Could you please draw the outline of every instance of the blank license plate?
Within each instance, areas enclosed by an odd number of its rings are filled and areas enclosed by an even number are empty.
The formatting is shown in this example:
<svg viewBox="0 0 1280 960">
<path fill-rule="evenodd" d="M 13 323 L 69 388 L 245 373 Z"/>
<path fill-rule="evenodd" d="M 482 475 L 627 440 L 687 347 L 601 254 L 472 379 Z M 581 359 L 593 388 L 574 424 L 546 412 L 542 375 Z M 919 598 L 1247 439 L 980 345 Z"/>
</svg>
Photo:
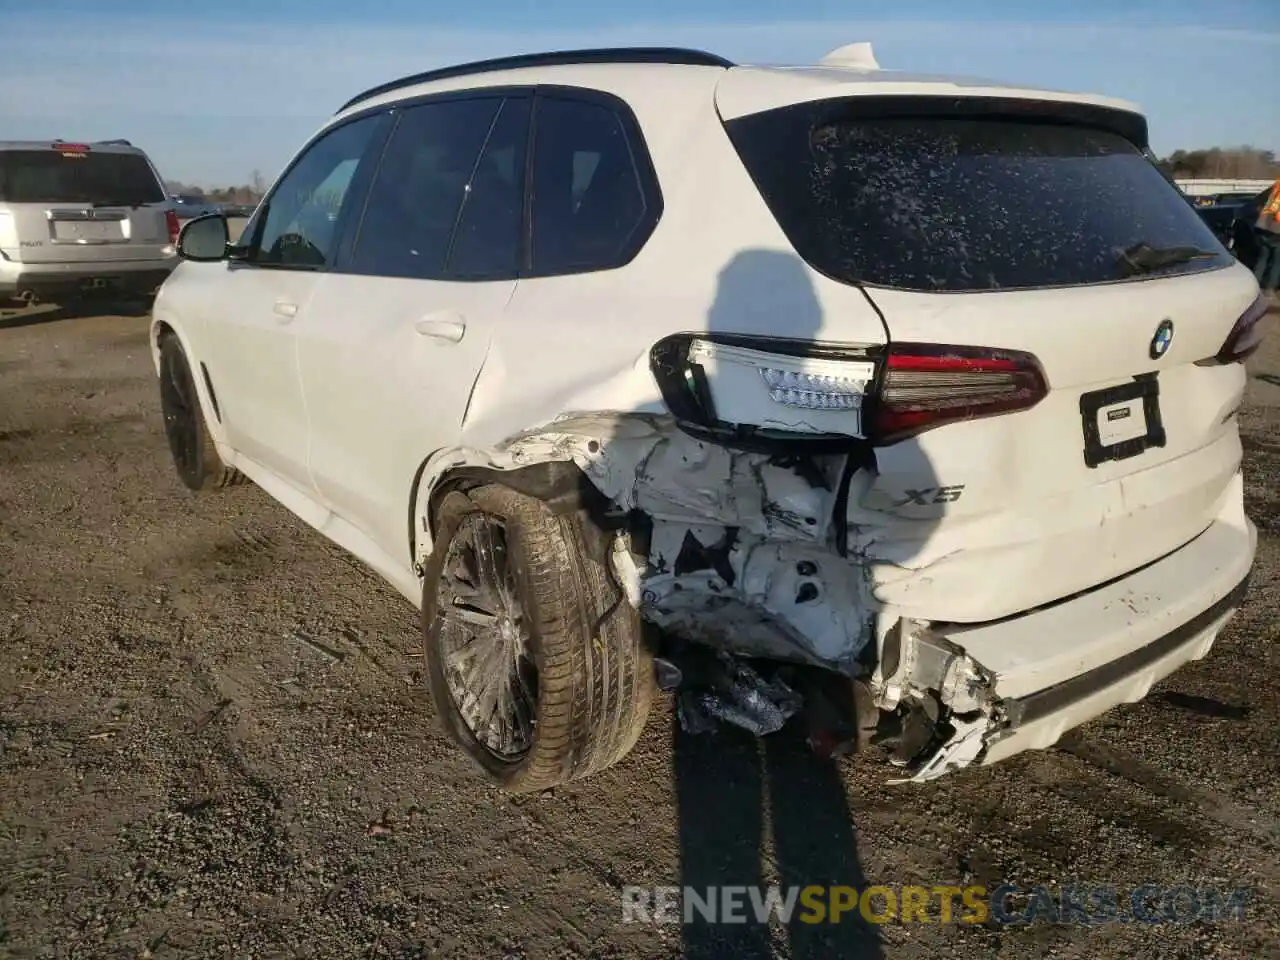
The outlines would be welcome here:
<svg viewBox="0 0 1280 960">
<path fill-rule="evenodd" d="M 123 239 L 122 221 L 54 221 L 54 233 L 55 239 L 67 241 L 104 242 Z"/>
<path fill-rule="evenodd" d="M 1097 422 L 1100 442 L 1102 446 L 1109 447 L 1144 436 L 1148 431 L 1142 399 L 1134 399 L 1113 404 L 1100 408 L 1097 412 Z"/>
<path fill-rule="evenodd" d="M 1080 406 L 1084 444 L 1084 458 L 1088 468 L 1095 468 L 1104 462 L 1121 460 L 1136 456 L 1153 447 L 1163 447 L 1166 442 L 1159 401 L 1159 383 L 1154 373 L 1135 377 L 1132 382 L 1080 395 Z"/>
</svg>

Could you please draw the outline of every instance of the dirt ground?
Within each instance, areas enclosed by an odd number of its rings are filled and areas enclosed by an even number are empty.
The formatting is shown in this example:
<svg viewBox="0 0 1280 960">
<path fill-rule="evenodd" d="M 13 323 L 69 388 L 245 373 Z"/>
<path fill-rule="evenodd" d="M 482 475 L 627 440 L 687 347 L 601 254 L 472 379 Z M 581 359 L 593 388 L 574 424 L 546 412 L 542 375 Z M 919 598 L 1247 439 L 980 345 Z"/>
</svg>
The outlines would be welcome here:
<svg viewBox="0 0 1280 960">
<path fill-rule="evenodd" d="M 251 486 L 197 498 L 178 485 L 163 437 L 143 315 L 75 315 L 53 307 L 0 316 L 0 957 L 748 957 L 752 956 L 1174 958 L 1280 956 L 1280 749 L 1280 651 L 1275 644 L 1280 565 L 1280 337 L 1273 336 L 1254 363 L 1243 420 L 1250 509 L 1262 536 L 1250 599 L 1207 659 L 1183 669 L 1140 704 L 1116 710 L 1053 749 L 917 787 L 887 786 L 891 769 L 863 756 L 824 766 L 787 739 L 693 738 L 674 732 L 669 704 L 657 708 L 639 748 L 616 769 L 548 796 L 513 798 L 486 787 L 437 731 L 422 683 L 415 612 L 376 578 Z M 1252 888 L 1245 920 L 1184 924 L 909 924 L 770 927 L 621 923 L 623 886 L 783 883 L 1000 885 L 1112 884 L 1123 893 L 1144 884 Z"/>
</svg>

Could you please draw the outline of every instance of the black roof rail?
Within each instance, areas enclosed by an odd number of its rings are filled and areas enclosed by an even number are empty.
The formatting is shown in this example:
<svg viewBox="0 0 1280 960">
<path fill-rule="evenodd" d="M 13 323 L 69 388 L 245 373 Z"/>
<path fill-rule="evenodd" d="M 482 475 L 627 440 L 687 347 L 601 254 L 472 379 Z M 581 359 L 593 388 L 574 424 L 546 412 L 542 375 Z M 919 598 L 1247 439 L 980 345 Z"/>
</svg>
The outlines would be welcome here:
<svg viewBox="0 0 1280 960">
<path fill-rule="evenodd" d="M 736 65 L 725 58 L 699 50 L 674 47 L 619 47 L 586 49 L 518 55 L 472 62 L 440 68 L 408 76 L 376 86 L 352 98 L 339 109 L 340 113 L 361 102 L 404 87 L 432 81 L 499 71 L 548 66 L 599 64 L 634 64 L 645 63 L 702 66 L 729 68 Z"/>
<path fill-rule="evenodd" d="M 126 139 L 112 139 L 108 140 L 97 141 L 99 144 L 108 145 L 116 145 L 132 147 L 132 143 Z"/>
</svg>

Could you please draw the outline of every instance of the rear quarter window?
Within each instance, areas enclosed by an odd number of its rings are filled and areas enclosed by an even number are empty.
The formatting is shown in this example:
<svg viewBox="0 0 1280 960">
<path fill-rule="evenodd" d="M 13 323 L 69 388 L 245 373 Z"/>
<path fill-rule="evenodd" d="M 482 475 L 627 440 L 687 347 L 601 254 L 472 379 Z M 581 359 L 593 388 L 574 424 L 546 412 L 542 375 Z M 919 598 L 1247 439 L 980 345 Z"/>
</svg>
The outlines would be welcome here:
<svg viewBox="0 0 1280 960">
<path fill-rule="evenodd" d="M 624 106 L 600 95 L 588 100 L 567 95 L 547 95 L 539 98 L 534 125 L 533 185 L 531 209 L 531 274 L 542 276 L 611 269 L 625 265 L 646 241 L 661 214 L 661 199 L 639 128 Z"/>
<path fill-rule="evenodd" d="M 920 112 L 895 116 L 880 104 L 874 115 L 859 115 L 860 103 L 830 101 L 785 108 L 730 121 L 725 125 L 741 158 L 797 252 L 819 271 L 845 282 L 912 290 L 951 292 L 1074 286 L 1217 269 L 1233 260 L 1187 201 L 1145 156 L 1142 148 L 1114 129 L 1045 117 Z M 1122 254 L 1139 246 L 1195 251 L 1195 257 L 1137 273 Z"/>
</svg>

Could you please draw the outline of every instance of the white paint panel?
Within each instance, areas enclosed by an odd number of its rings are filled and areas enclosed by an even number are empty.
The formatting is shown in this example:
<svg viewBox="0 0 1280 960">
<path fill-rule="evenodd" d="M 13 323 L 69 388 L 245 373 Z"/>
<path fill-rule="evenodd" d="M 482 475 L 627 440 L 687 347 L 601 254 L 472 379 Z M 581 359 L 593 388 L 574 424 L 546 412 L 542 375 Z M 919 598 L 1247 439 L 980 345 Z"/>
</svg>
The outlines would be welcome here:
<svg viewBox="0 0 1280 960">
<path fill-rule="evenodd" d="M 1004 698 L 1020 698 L 1099 667 L 1158 640 L 1226 596 L 1248 574 L 1256 549 L 1257 532 L 1243 512 L 1243 484 L 1237 475 L 1230 497 L 1213 524 L 1191 543 L 1158 562 L 1123 579 L 1072 600 L 1023 616 L 988 625 L 940 630 L 941 636 L 957 645 L 996 676 L 995 693 Z"/>
<path fill-rule="evenodd" d="M 878 472 L 854 490 L 849 513 L 853 550 L 869 560 L 876 599 L 918 618 L 979 622 L 1005 617 L 1107 581 L 1174 550 L 1208 526 L 1221 508 L 1242 456 L 1234 416 L 1242 399 L 1246 376 L 1242 365 L 1200 366 L 1195 362 L 1215 354 L 1257 291 L 1249 271 L 1236 265 L 1207 274 L 1070 289 L 949 295 L 872 290 L 895 341 L 956 344 L 1027 351 L 1039 359 L 1049 386 L 1049 394 L 1031 410 L 946 425 L 876 452 Z M 1136 376 L 1151 374 L 1157 378 L 1164 445 L 1090 467 L 1085 460 L 1084 394 L 1133 383 Z M 1147 432 L 1146 411 L 1137 403 L 1126 420 L 1111 423 L 1111 440 Z M 1176 331 L 1168 353 L 1154 360 L 1148 351 L 1157 326 L 1169 317 Z M 922 505 L 911 492 L 963 487 L 953 500 L 928 495 Z"/>
</svg>

